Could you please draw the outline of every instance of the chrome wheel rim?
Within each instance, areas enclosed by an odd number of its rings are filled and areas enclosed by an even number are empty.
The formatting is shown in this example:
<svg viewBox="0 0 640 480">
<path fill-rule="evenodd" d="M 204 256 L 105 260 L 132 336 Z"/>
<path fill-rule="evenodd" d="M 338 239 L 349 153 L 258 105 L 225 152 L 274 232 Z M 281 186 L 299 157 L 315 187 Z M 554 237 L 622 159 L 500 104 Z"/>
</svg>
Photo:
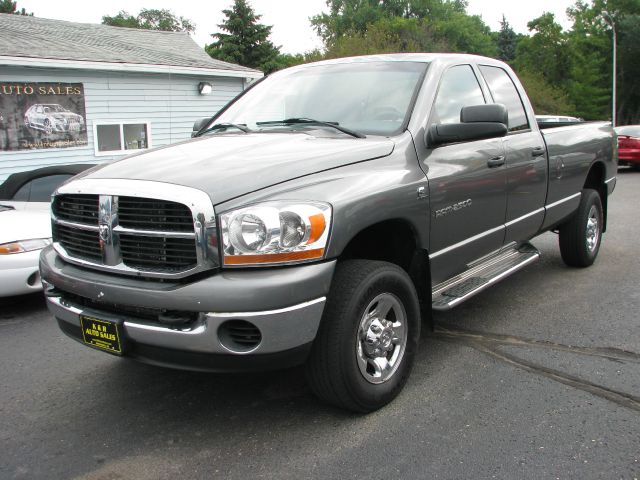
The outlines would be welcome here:
<svg viewBox="0 0 640 480">
<path fill-rule="evenodd" d="M 356 356 L 359 369 L 364 378 L 369 382 L 375 384 L 380 384 L 390 379 L 398 369 L 405 352 L 407 341 L 407 316 L 404 307 L 398 298 L 390 293 L 382 293 L 375 297 L 366 308 L 359 324 L 356 341 Z"/>
<path fill-rule="evenodd" d="M 599 228 L 598 213 L 595 205 L 592 205 L 589 211 L 586 230 L 586 245 L 589 252 L 593 253 L 596 249 L 598 244 L 599 238 Z"/>
</svg>

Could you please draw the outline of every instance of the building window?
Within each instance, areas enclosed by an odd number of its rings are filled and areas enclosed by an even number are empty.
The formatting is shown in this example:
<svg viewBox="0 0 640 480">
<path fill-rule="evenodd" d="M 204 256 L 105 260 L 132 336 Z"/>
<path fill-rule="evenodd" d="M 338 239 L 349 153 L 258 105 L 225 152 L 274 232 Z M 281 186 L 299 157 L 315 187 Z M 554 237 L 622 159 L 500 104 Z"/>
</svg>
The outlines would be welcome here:
<svg viewBox="0 0 640 480">
<path fill-rule="evenodd" d="M 149 122 L 133 122 L 129 123 L 107 123 L 101 124 L 97 122 L 94 126 L 95 152 L 97 156 L 103 155 L 128 153 L 128 151 L 146 149 L 151 147 L 150 126 Z"/>
</svg>

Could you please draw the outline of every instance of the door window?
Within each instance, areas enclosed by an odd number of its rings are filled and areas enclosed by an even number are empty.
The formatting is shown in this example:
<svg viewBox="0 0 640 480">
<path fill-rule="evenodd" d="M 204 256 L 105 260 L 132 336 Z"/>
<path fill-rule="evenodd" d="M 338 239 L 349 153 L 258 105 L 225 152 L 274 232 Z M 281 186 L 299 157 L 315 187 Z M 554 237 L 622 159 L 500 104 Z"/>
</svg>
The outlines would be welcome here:
<svg viewBox="0 0 640 480">
<path fill-rule="evenodd" d="M 504 104 L 508 110 L 509 124 L 509 132 L 530 129 L 522 100 L 513 82 L 505 70 L 501 68 L 483 65 L 479 67 L 487 83 L 496 103 Z"/>
<path fill-rule="evenodd" d="M 447 70 L 442 77 L 440 86 L 435 103 L 434 114 L 432 119 L 433 123 L 459 123 L 461 108 L 468 106 L 480 105 L 486 103 L 481 89 L 474 72 L 470 65 L 458 65 Z"/>
</svg>

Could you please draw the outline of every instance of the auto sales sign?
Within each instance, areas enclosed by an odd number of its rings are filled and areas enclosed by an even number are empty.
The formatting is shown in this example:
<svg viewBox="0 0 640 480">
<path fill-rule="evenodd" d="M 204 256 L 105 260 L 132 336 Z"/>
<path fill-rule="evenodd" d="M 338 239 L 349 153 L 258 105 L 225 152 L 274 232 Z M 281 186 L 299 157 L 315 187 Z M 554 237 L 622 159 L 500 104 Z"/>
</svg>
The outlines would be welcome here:
<svg viewBox="0 0 640 480">
<path fill-rule="evenodd" d="M 77 147 L 87 146 L 86 116 L 83 83 L 44 83 L 0 82 L 0 150 L 7 151 Z"/>
</svg>

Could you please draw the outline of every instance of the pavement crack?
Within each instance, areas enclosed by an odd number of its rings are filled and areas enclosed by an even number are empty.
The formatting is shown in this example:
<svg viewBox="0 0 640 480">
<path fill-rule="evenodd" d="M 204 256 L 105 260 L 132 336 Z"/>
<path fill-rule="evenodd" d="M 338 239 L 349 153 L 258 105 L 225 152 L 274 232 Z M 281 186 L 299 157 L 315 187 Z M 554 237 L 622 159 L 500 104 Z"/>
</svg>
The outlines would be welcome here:
<svg viewBox="0 0 640 480">
<path fill-rule="evenodd" d="M 476 349 L 497 359 L 521 369 L 529 372 L 544 376 L 558 382 L 589 393 L 617 404 L 624 407 L 640 412 L 640 397 L 605 387 L 566 373 L 536 364 L 497 350 L 483 344 L 474 342 L 468 342 L 469 345 Z"/>
<path fill-rule="evenodd" d="M 613 347 L 585 347 L 562 344 L 545 340 L 540 340 L 510 335 L 481 332 L 454 328 L 444 327 L 437 325 L 434 334 L 435 338 L 457 338 L 486 344 L 488 343 L 493 344 L 513 346 L 525 346 L 539 348 L 545 348 L 554 350 L 599 357 L 618 362 L 623 361 L 628 361 L 640 363 L 640 354 L 635 352 Z"/>
<path fill-rule="evenodd" d="M 499 350 L 493 345 L 546 347 L 557 350 L 596 356 L 619 361 L 621 356 L 628 360 L 630 356 L 634 361 L 639 361 L 640 355 L 626 350 L 612 348 L 586 347 L 578 347 L 546 341 L 527 339 L 513 336 L 460 330 L 450 330 L 438 326 L 434 333 L 434 338 L 449 342 L 462 344 L 466 345 L 514 367 L 539 375 L 612 402 L 629 409 L 640 412 L 640 397 L 599 385 L 579 377 L 537 364 Z"/>
</svg>

